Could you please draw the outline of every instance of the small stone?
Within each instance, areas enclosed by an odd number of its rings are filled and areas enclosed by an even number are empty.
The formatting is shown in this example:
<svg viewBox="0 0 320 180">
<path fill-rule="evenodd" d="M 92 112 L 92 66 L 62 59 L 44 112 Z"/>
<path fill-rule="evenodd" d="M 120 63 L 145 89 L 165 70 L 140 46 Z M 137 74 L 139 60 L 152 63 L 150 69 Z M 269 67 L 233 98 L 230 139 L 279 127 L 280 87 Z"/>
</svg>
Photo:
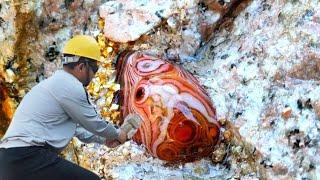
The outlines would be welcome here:
<svg viewBox="0 0 320 180">
<path fill-rule="evenodd" d="M 107 52 L 110 53 L 114 50 L 113 49 L 112 47 L 107 47 Z"/>
<path fill-rule="evenodd" d="M 273 77 L 274 80 L 277 81 L 281 81 L 279 80 L 283 79 L 283 73 L 282 75 L 281 71 L 276 71 Z"/>
<path fill-rule="evenodd" d="M 288 173 L 288 169 L 284 164 L 278 163 L 274 163 L 272 166 L 272 168 L 273 172 L 277 175 L 284 175 Z"/>
<path fill-rule="evenodd" d="M 51 62 L 55 60 L 58 56 L 60 52 L 57 50 L 57 47 L 55 41 L 53 44 L 49 46 L 45 54 L 45 57 Z"/>
<path fill-rule="evenodd" d="M 303 104 L 301 100 L 302 99 L 298 99 L 297 101 L 297 105 L 299 109 L 302 109 L 303 108 Z"/>
<path fill-rule="evenodd" d="M 311 101 L 311 100 L 312 99 L 308 98 L 305 103 L 305 107 L 308 109 L 312 109 L 313 107 Z"/>
<path fill-rule="evenodd" d="M 218 118 L 218 123 L 219 121 L 220 125 L 224 126 L 226 123 L 227 119 L 225 118 L 220 118 L 219 120 Z"/>
<path fill-rule="evenodd" d="M 231 140 L 233 136 L 233 135 L 232 131 L 228 130 L 226 130 L 223 134 L 225 140 L 227 141 L 231 141 Z"/>
<path fill-rule="evenodd" d="M 125 147 L 122 151 L 122 153 L 124 156 L 128 156 L 129 154 L 129 153 L 128 149 L 125 149 Z"/>
<path fill-rule="evenodd" d="M 292 113 L 292 109 L 290 107 L 286 107 L 282 112 L 282 118 L 286 119 L 290 118 Z"/>
<path fill-rule="evenodd" d="M 15 76 L 14 72 L 10 69 L 7 69 L 6 72 L 6 77 L 5 78 L 8 83 L 12 83 L 14 80 Z"/>
<path fill-rule="evenodd" d="M 22 90 L 19 90 L 19 96 L 21 97 L 25 96 L 26 92 L 24 89 L 20 89 Z"/>
<path fill-rule="evenodd" d="M 221 143 L 217 149 L 212 153 L 211 159 L 213 163 L 217 163 L 222 162 L 227 152 L 226 147 L 224 143 Z"/>
<path fill-rule="evenodd" d="M 320 100 L 316 101 L 315 101 L 312 105 L 316 114 L 319 119 L 320 117 Z"/>
<path fill-rule="evenodd" d="M 118 110 L 119 109 L 119 105 L 117 104 L 112 104 L 110 108 L 110 111 L 114 110 Z"/>
<path fill-rule="evenodd" d="M 131 146 L 131 145 L 130 141 L 128 141 L 124 143 L 123 146 L 127 148 Z"/>
<path fill-rule="evenodd" d="M 205 167 L 197 166 L 194 170 L 195 173 L 201 175 L 208 174 L 209 170 L 207 166 Z"/>
<path fill-rule="evenodd" d="M 177 27 L 178 21 L 177 23 L 178 20 L 174 17 L 172 16 L 168 18 L 167 22 L 168 26 L 174 29 L 178 28 Z"/>
</svg>

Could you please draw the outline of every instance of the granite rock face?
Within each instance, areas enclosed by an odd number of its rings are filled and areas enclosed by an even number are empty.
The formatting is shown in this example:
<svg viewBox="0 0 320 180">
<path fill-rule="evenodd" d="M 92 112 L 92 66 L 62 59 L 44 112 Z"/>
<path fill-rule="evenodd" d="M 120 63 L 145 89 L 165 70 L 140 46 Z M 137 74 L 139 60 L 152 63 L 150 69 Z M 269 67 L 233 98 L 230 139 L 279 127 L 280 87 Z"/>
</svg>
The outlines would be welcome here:
<svg viewBox="0 0 320 180">
<path fill-rule="evenodd" d="M 239 131 L 245 141 L 251 143 L 262 156 L 261 164 L 265 167 L 266 176 L 272 178 L 299 178 L 315 179 L 319 178 L 319 164 L 320 160 L 318 156 L 319 150 L 320 124 L 318 111 L 319 93 L 319 66 L 320 48 L 319 44 L 320 40 L 319 1 L 304 1 L 306 2 L 292 1 L 253 1 L 234 21 L 231 28 L 224 28 L 215 34 L 213 39 L 197 54 L 201 61 L 197 63 L 184 64 L 186 68 L 195 73 L 207 88 L 216 104 L 219 118 L 230 119 Z M 236 162 L 233 166 L 240 166 Z"/>
<path fill-rule="evenodd" d="M 112 40 L 116 42 L 120 42 L 124 43 L 137 40 L 141 36 L 149 31 L 161 22 L 161 19 L 166 18 L 173 14 L 173 1 L 165 1 L 167 0 L 160 1 L 156 0 L 146 1 L 141 1 L 119 0 L 117 1 L 109 1 L 102 5 L 99 12 L 100 16 L 105 19 L 105 24 L 104 33 L 107 38 Z"/>
<path fill-rule="evenodd" d="M 180 59 L 183 66 L 199 79 L 202 85 L 206 88 L 217 108 L 218 119 L 224 126 L 221 143 L 214 151 L 211 157 L 196 162 L 172 166 L 167 166 L 165 162 L 153 158 L 145 152 L 144 148 L 137 145 L 130 141 L 115 149 L 111 149 L 95 144 L 86 145 L 74 140 L 67 158 L 97 173 L 103 178 L 130 179 L 159 179 L 159 177 L 192 179 L 199 178 L 208 179 L 212 178 L 273 179 L 319 179 L 320 175 L 319 143 L 320 139 L 320 91 L 319 86 L 320 50 L 320 4 L 318 0 L 243 1 L 233 0 L 217 1 L 213 0 L 157 1 L 128 1 L 124 0 L 102 1 L 93 0 L 49 1 L 5 1 L 0 1 L 0 136 L 4 133 L 17 105 L 28 90 L 41 80 L 48 77 L 61 66 L 59 59 L 63 45 L 67 39 L 76 34 L 87 34 L 95 36 L 99 34 L 98 22 L 100 18 L 104 18 L 105 26 L 104 34 L 112 44 L 117 44 L 118 50 L 129 49 L 146 51 L 151 54 L 163 56 L 173 61 Z"/>
<path fill-rule="evenodd" d="M 194 57 L 197 49 L 210 38 L 216 26 L 223 16 L 229 11 L 231 6 L 237 2 L 242 2 L 234 0 L 226 2 L 225 1 L 193 0 L 186 0 L 180 1 L 172 0 L 160 1 L 156 0 L 146 1 L 115 0 L 104 3 L 100 8 L 99 15 L 105 20 L 104 33 L 107 38 L 115 42 L 128 43 L 134 44 L 133 49 L 146 50 L 150 53 L 166 57 L 173 60 L 190 61 L 196 60 Z"/>
</svg>

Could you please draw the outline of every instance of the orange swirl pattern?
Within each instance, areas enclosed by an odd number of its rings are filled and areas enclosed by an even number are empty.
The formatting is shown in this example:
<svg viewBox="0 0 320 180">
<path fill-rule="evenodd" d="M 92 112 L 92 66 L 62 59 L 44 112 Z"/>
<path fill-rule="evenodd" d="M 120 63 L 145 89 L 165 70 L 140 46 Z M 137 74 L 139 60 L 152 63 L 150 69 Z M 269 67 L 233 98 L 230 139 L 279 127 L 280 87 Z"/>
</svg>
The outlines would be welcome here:
<svg viewBox="0 0 320 180">
<path fill-rule="evenodd" d="M 166 161 L 192 161 L 209 155 L 218 141 L 220 134 L 220 126 L 216 118 L 216 110 L 206 92 L 192 75 L 181 67 L 162 59 L 144 54 L 140 52 L 124 52 L 118 57 L 117 66 L 118 73 L 117 80 L 121 85 L 122 88 L 121 113 L 123 117 L 131 113 L 137 113 L 143 118 L 143 123 L 133 138 L 138 143 L 143 144 L 152 155 Z"/>
</svg>

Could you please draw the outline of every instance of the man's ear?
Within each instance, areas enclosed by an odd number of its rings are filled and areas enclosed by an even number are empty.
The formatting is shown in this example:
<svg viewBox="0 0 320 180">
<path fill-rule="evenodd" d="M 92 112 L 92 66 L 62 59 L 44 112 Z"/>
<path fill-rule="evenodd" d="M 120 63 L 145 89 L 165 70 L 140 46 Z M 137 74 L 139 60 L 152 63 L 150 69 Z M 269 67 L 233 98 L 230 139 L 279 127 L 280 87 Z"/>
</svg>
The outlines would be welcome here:
<svg viewBox="0 0 320 180">
<path fill-rule="evenodd" d="M 85 64 L 84 63 L 80 63 L 78 66 L 79 70 L 81 71 L 85 69 Z"/>
</svg>

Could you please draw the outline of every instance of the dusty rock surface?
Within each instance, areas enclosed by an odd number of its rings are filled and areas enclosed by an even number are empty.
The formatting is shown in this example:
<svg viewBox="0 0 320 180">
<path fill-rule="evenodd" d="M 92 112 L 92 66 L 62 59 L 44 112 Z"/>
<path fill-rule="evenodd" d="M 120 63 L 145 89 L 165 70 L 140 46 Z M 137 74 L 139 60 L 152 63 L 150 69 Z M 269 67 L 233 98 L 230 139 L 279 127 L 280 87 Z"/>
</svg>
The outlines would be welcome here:
<svg viewBox="0 0 320 180">
<path fill-rule="evenodd" d="M 110 1 L 82 0 L 65 1 L 0 1 L 0 115 L 1 131 L 5 129 L 14 109 L 26 92 L 36 83 L 49 76 L 61 65 L 58 59 L 63 45 L 68 38 L 75 34 L 98 35 L 98 20 L 101 16 L 105 18 L 105 33 L 108 38 L 121 42 L 119 46 L 128 47 L 135 50 L 144 50 L 182 64 L 185 68 L 195 75 L 207 90 L 217 108 L 218 118 L 224 125 L 221 144 L 215 149 L 212 156 L 192 163 L 172 165 L 151 157 L 143 148 L 130 141 L 115 149 L 111 149 L 95 144 L 85 145 L 75 140 L 67 153 L 67 158 L 97 173 L 105 179 L 226 179 L 230 178 L 253 179 L 319 179 L 320 175 L 320 95 L 319 80 L 320 38 L 320 4 L 318 0 L 299 1 L 295 0 L 270 0 L 245 2 L 236 17 L 227 18 L 222 23 L 218 23 L 223 15 L 228 15 L 228 9 L 235 1 L 215 1 L 205 0 L 167 1 L 163 4 L 159 1 L 151 8 L 151 1 L 136 1 L 120 6 L 126 0 Z M 128 33 L 124 40 L 119 39 L 118 33 L 109 34 L 108 29 L 113 29 L 117 32 Z M 133 24 L 123 22 L 117 23 L 122 18 L 133 22 Z M 143 12 L 144 17 L 138 18 L 139 12 Z M 213 33 L 216 24 L 221 26 Z M 164 8 L 162 14 L 155 13 Z M 128 12 L 133 9 L 131 16 Z"/>
<path fill-rule="evenodd" d="M 167 57 L 168 59 L 184 61 L 191 61 L 195 60 L 194 56 L 197 50 L 203 42 L 207 41 L 212 34 L 214 28 L 218 22 L 229 9 L 235 0 L 226 2 L 221 0 L 222 5 L 215 1 L 188 0 L 178 1 L 174 0 L 160 1 L 156 0 L 152 1 L 139 1 L 117 0 L 115 1 L 109 1 L 100 6 L 99 15 L 105 20 L 104 29 L 104 33 L 107 38 L 116 42 L 129 43 L 134 44 L 133 49 L 146 50 L 153 54 Z"/>
<path fill-rule="evenodd" d="M 261 2 L 253 1 L 235 20 L 230 28 L 226 28 L 215 34 L 211 42 L 204 46 L 198 56 L 201 60 L 196 63 L 185 64 L 186 68 L 195 73 L 208 90 L 219 111 L 217 115 L 221 118 L 230 119 L 239 130 L 241 136 L 255 147 L 262 155 L 262 163 L 265 168 L 267 177 L 274 178 L 315 179 L 319 178 L 319 153 L 320 122 L 318 112 L 318 105 L 320 91 L 318 73 L 320 25 L 318 9 L 320 5 L 318 1 L 308 1 L 304 2 L 294 1 L 267 1 Z"/>
</svg>

